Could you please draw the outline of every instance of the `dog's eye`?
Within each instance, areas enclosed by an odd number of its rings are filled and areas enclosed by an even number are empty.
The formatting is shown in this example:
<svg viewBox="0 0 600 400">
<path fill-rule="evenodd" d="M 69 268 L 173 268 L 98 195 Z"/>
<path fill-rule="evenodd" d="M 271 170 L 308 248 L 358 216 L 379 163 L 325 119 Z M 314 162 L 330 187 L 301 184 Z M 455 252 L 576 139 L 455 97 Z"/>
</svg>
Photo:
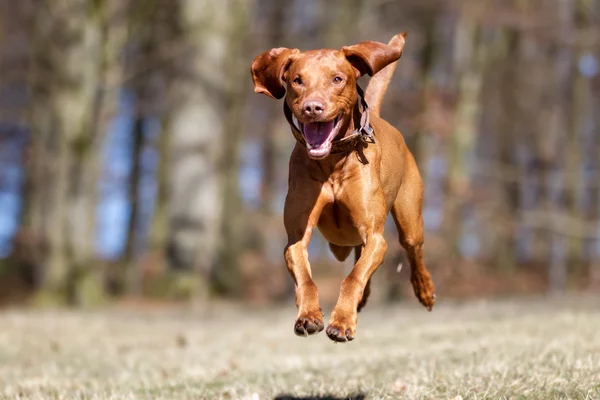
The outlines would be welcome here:
<svg viewBox="0 0 600 400">
<path fill-rule="evenodd" d="M 293 81 L 294 84 L 298 85 L 302 85 L 302 81 L 300 77 L 296 77 Z"/>
<path fill-rule="evenodd" d="M 335 84 L 339 84 L 344 80 L 341 77 L 337 76 L 333 79 L 333 81 Z"/>
</svg>

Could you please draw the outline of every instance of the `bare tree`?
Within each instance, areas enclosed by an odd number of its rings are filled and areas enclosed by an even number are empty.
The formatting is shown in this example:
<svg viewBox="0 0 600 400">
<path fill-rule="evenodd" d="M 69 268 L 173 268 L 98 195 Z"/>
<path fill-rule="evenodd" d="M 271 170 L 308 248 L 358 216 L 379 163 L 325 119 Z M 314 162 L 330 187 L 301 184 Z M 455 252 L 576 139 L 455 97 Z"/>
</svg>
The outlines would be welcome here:
<svg viewBox="0 0 600 400">
<path fill-rule="evenodd" d="M 100 61 L 102 45 L 101 15 L 96 7 L 101 7 L 101 3 L 92 5 L 82 0 L 73 0 L 63 5 L 64 9 L 53 9 L 49 18 L 40 11 L 35 23 L 34 48 L 45 55 L 55 68 L 60 77 L 51 83 L 47 81 L 47 106 L 51 109 L 48 149 L 48 166 L 52 173 L 48 233 L 50 251 L 45 282 L 49 292 L 66 295 L 70 301 L 77 301 L 75 280 L 83 267 L 94 259 L 93 240 L 95 204 L 94 190 L 86 190 L 85 181 L 93 181 L 98 167 L 93 144 L 96 132 L 94 124 L 98 85 L 100 74 Z M 32 121 L 33 126 L 42 121 Z M 40 80 L 33 85 L 40 85 Z"/>
<path fill-rule="evenodd" d="M 170 234 L 169 255 L 174 266 L 183 269 L 191 269 L 207 278 L 216 260 L 220 259 L 217 275 L 226 274 L 228 282 L 236 282 L 236 273 L 228 268 L 234 268 L 237 242 L 231 238 L 238 233 L 239 198 L 237 192 L 237 171 L 239 164 L 239 136 L 241 132 L 241 115 L 240 90 L 247 78 L 239 62 L 239 54 L 243 53 L 249 3 L 231 0 L 226 6 L 215 7 L 213 3 L 206 1 L 187 0 L 182 2 L 181 16 L 186 34 L 182 60 L 189 72 L 188 78 L 174 85 L 174 89 L 178 96 L 170 122 L 172 157 L 171 173 L 172 193 L 170 204 Z M 223 214 L 227 212 L 227 221 L 223 221 Z"/>
<path fill-rule="evenodd" d="M 484 52 L 486 47 L 482 35 L 482 27 L 477 21 L 477 15 L 481 15 L 483 3 L 478 8 L 469 3 L 470 7 L 461 10 L 460 17 L 455 26 L 455 75 L 457 79 L 457 101 L 454 125 L 454 131 L 451 136 L 448 149 L 447 196 L 445 200 L 445 221 L 450 251 L 458 256 L 462 234 L 461 222 L 464 218 L 463 209 L 470 190 L 470 175 L 469 166 L 474 149 L 480 114 L 480 92 L 482 83 Z"/>
</svg>

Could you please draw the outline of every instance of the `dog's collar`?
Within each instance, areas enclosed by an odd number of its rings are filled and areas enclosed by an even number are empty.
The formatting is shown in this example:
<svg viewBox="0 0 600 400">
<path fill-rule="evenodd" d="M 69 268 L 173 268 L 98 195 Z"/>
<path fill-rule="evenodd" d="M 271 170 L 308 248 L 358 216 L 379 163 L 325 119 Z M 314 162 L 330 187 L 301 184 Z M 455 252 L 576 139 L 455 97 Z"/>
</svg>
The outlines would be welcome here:
<svg viewBox="0 0 600 400">
<path fill-rule="evenodd" d="M 332 146 L 330 154 L 341 154 L 353 150 L 359 142 L 366 143 L 370 143 L 374 144 L 376 141 L 373 133 L 373 129 L 370 124 L 369 107 L 364 97 L 364 93 L 361 87 L 357 83 L 356 88 L 360 101 L 362 107 L 362 111 L 360 121 L 360 126 L 354 130 L 352 134 L 331 142 Z M 293 115 L 285 100 L 284 103 L 284 114 L 290 126 L 295 139 L 302 145 L 306 147 L 306 141 L 303 135 L 299 129 L 295 124 L 293 120 Z"/>
</svg>

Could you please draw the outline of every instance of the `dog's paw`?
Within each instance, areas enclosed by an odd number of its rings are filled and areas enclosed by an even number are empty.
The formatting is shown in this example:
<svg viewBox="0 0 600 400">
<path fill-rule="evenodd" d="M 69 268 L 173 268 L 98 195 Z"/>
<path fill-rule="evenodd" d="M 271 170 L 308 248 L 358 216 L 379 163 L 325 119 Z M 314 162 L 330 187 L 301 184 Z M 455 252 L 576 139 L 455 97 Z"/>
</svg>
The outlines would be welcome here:
<svg viewBox="0 0 600 400">
<path fill-rule="evenodd" d="M 356 314 L 337 312 L 334 310 L 330 319 L 330 321 L 326 331 L 328 337 L 335 342 L 343 342 L 352 341 L 355 336 L 356 324 L 357 318 Z"/>
<path fill-rule="evenodd" d="M 298 316 L 295 322 L 294 327 L 294 331 L 296 335 L 301 336 L 306 336 L 315 334 L 322 331 L 324 328 L 323 317 L 322 310 L 311 312 L 301 312 Z"/>
<path fill-rule="evenodd" d="M 435 287 L 429 275 L 424 276 L 422 275 L 418 275 L 411 278 L 411 282 L 416 296 L 421 304 L 426 307 L 428 311 L 431 311 L 435 303 L 436 298 L 435 291 Z"/>
</svg>

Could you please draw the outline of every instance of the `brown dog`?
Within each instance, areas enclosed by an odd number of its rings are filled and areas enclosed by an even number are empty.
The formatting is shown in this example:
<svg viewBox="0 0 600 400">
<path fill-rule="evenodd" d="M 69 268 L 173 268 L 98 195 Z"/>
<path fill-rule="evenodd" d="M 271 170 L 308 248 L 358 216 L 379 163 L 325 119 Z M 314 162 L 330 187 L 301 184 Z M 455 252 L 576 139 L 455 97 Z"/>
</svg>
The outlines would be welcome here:
<svg viewBox="0 0 600 400">
<path fill-rule="evenodd" d="M 284 111 L 297 142 L 291 156 L 289 168 L 289 187 L 284 210 L 284 223 L 289 239 L 283 255 L 295 283 L 298 314 L 294 327 L 296 334 L 303 336 L 318 333 L 325 328 L 316 285 L 312 279 L 307 250 L 313 229 L 317 226 L 330 245 L 330 249 L 338 260 L 343 261 L 355 249 L 355 267 L 342 283 L 338 301 L 332 313 L 326 332 L 333 341 L 342 342 L 354 340 L 358 313 L 366 303 L 370 292 L 370 278 L 383 261 L 387 246 L 384 236 L 384 224 L 390 210 L 398 230 L 400 242 L 407 252 L 411 268 L 411 283 L 420 302 L 431 311 L 435 301 L 434 286 L 422 258 L 423 237 L 422 206 L 423 185 L 416 163 L 401 134 L 379 116 L 380 105 L 405 43 L 405 33 L 394 36 L 388 45 L 376 42 L 364 42 L 338 50 L 317 50 L 301 52 L 297 49 L 275 48 L 257 57 L 251 67 L 255 91 L 280 100 L 285 94 Z M 373 76 L 363 99 L 356 79 L 366 74 Z"/>
</svg>

